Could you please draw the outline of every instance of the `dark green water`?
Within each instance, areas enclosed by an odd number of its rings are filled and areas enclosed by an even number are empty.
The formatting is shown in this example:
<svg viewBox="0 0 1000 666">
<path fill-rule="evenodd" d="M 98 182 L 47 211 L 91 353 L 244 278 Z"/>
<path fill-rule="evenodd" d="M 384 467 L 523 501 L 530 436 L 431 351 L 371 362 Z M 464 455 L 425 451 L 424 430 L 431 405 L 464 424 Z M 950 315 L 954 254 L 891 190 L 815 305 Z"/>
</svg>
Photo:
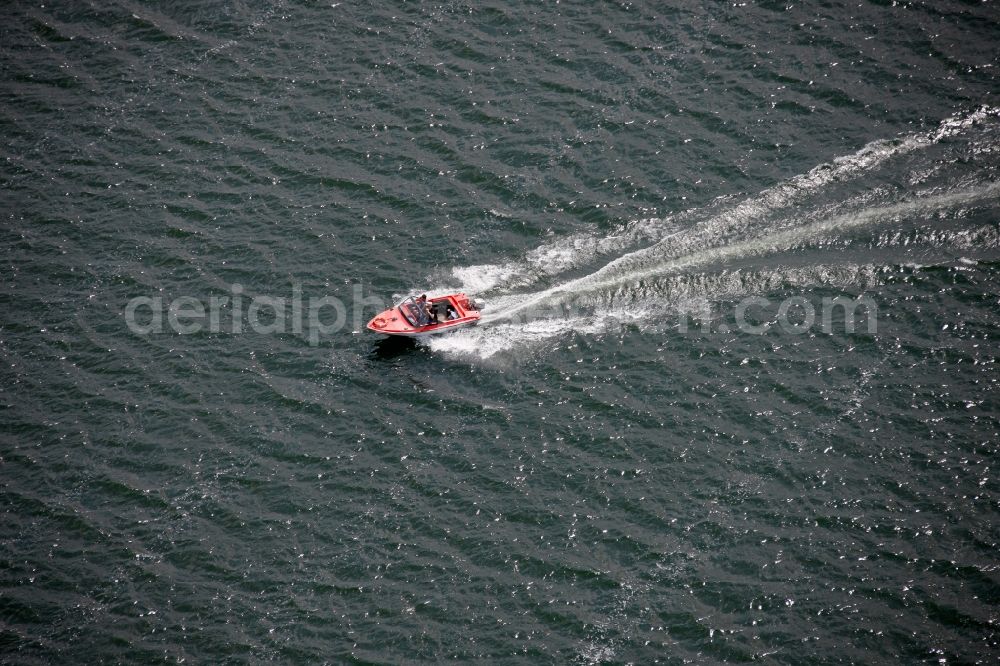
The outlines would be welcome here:
<svg viewBox="0 0 1000 666">
<path fill-rule="evenodd" d="M 1000 653 L 998 344 L 1000 336 L 1000 14 L 994 2 L 707 3 L 679 8 L 647 3 L 446 4 L 349 3 L 10 3 L 2 10 L 0 72 L 2 263 L 0 270 L 0 659 L 5 663 L 402 663 L 425 662 L 570 663 L 995 663 Z M 480 327 L 417 344 L 380 341 L 362 327 L 378 306 L 411 291 L 464 289 L 489 303 Z M 213 329 L 135 333 L 125 315 L 132 299 L 228 298 Z M 345 325 L 296 329 L 288 323 L 243 328 L 255 299 L 296 297 L 344 302 Z M 835 297 L 863 303 L 876 315 L 849 330 L 843 308 L 829 326 L 789 326 Z M 737 330 L 739 308 L 747 304 L 755 332 Z"/>
</svg>

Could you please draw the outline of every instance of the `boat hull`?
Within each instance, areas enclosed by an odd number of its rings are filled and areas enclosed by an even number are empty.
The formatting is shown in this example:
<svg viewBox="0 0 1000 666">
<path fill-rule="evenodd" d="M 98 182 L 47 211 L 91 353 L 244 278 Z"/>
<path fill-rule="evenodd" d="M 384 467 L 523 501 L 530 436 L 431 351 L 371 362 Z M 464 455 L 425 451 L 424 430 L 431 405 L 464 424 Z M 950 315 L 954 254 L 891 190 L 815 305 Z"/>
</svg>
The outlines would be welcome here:
<svg viewBox="0 0 1000 666">
<path fill-rule="evenodd" d="M 388 336 L 413 338 L 420 339 L 443 334 L 464 328 L 469 328 L 478 324 L 478 321 L 466 322 L 456 325 L 430 327 L 434 330 L 420 331 L 412 331 L 398 332 L 381 330 L 375 331 Z"/>
<path fill-rule="evenodd" d="M 481 314 L 472 301 L 464 294 L 459 293 L 432 298 L 427 301 L 431 307 L 440 311 L 454 314 L 453 318 L 435 323 L 422 324 L 413 320 L 412 310 L 406 310 L 406 301 L 382 312 L 371 319 L 366 326 L 370 331 L 384 335 L 411 338 L 422 338 L 446 333 L 478 324 Z"/>
</svg>

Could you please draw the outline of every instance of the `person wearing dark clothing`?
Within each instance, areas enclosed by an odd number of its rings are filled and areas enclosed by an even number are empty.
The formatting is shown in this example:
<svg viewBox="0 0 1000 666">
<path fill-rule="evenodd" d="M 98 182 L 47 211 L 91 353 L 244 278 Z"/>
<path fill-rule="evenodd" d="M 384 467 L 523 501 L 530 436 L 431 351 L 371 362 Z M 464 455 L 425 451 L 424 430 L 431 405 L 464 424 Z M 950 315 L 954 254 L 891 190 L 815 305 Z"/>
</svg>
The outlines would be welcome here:
<svg viewBox="0 0 1000 666">
<path fill-rule="evenodd" d="M 436 311 L 427 300 L 426 294 L 422 294 L 417 300 L 417 302 L 427 316 L 430 324 L 438 324 L 439 322 L 438 316 Z"/>
</svg>

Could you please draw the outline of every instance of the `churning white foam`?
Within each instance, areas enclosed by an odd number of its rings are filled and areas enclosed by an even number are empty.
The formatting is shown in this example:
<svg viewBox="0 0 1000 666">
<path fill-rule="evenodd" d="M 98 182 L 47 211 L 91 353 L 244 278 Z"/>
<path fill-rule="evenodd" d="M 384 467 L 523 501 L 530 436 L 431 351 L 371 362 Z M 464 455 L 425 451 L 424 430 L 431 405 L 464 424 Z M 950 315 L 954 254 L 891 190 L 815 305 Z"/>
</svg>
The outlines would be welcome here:
<svg viewBox="0 0 1000 666">
<path fill-rule="evenodd" d="M 621 298 L 604 300 L 596 310 L 584 313 L 553 310 L 550 315 L 519 321 L 505 321 L 462 330 L 445 336 L 430 338 L 422 342 L 434 351 L 472 358 L 486 359 L 506 353 L 526 354 L 555 348 L 560 338 L 569 333 L 596 335 L 617 331 L 627 326 L 647 331 L 668 331 L 676 329 L 687 315 L 698 316 L 707 300 L 724 301 L 783 288 L 805 287 L 818 285 L 863 291 L 881 284 L 883 268 L 872 265 L 816 265 L 798 268 L 779 268 L 756 271 L 735 270 L 716 273 L 685 274 L 662 277 L 643 288 L 631 291 Z"/>
</svg>

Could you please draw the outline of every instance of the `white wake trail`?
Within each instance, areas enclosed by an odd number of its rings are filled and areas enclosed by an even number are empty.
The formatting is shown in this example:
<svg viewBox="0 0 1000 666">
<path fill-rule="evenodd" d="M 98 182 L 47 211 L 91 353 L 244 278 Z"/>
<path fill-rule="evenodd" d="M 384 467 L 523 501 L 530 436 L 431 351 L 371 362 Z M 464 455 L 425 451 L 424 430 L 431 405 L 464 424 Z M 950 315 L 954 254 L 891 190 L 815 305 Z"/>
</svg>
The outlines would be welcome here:
<svg viewBox="0 0 1000 666">
<path fill-rule="evenodd" d="M 991 183 L 985 186 L 903 202 L 883 207 L 867 209 L 851 214 L 837 216 L 814 223 L 695 252 L 663 262 L 657 260 L 661 250 L 659 244 L 627 254 L 614 260 L 592 274 L 528 295 L 514 295 L 501 298 L 496 306 L 500 311 L 485 315 L 482 323 L 495 323 L 521 317 L 526 312 L 586 292 L 606 290 L 652 277 L 694 269 L 711 264 L 721 264 L 736 258 L 789 251 L 820 234 L 844 231 L 902 217 L 926 214 L 995 197 L 1000 193 L 1000 183 Z"/>
<path fill-rule="evenodd" d="M 942 121 L 934 130 L 870 143 L 860 150 L 737 203 L 722 197 L 704 209 L 692 209 L 668 217 L 637 220 L 604 237 L 583 233 L 539 246 L 515 262 L 454 268 L 453 275 L 468 293 L 485 296 L 488 306 L 480 326 L 426 341 L 432 350 L 485 359 L 501 353 L 546 346 L 565 333 L 598 334 L 630 325 L 646 330 L 660 326 L 690 305 L 815 285 L 865 291 L 879 286 L 892 265 L 941 256 L 949 250 L 982 252 L 1000 250 L 1000 225 L 981 217 L 983 209 L 1000 207 L 1000 183 L 994 181 L 1000 149 L 1000 109 L 985 106 L 974 112 Z M 551 284 L 567 271 L 579 271 L 594 266 L 587 274 Z M 541 280 L 553 286 L 537 289 Z"/>
<path fill-rule="evenodd" d="M 1000 108 L 984 106 L 975 111 L 945 119 L 933 130 L 915 133 L 894 139 L 872 141 L 852 154 L 840 157 L 729 207 L 723 198 L 714 205 L 723 209 L 698 225 L 697 216 L 705 211 L 688 211 L 662 218 L 648 218 L 637 220 L 604 237 L 581 233 L 542 245 L 527 253 L 523 259 L 502 264 L 488 264 L 453 268 L 452 273 L 463 291 L 481 295 L 495 289 L 525 288 L 537 281 L 580 266 L 599 257 L 624 251 L 643 243 L 655 242 L 677 235 L 679 231 L 693 222 L 697 224 L 696 232 L 689 231 L 675 241 L 680 252 L 691 252 L 707 243 L 717 244 L 743 236 L 762 220 L 784 209 L 802 204 L 825 188 L 837 183 L 847 183 L 864 176 L 890 161 L 929 147 L 959 135 L 990 120 L 1000 118 Z"/>
</svg>

